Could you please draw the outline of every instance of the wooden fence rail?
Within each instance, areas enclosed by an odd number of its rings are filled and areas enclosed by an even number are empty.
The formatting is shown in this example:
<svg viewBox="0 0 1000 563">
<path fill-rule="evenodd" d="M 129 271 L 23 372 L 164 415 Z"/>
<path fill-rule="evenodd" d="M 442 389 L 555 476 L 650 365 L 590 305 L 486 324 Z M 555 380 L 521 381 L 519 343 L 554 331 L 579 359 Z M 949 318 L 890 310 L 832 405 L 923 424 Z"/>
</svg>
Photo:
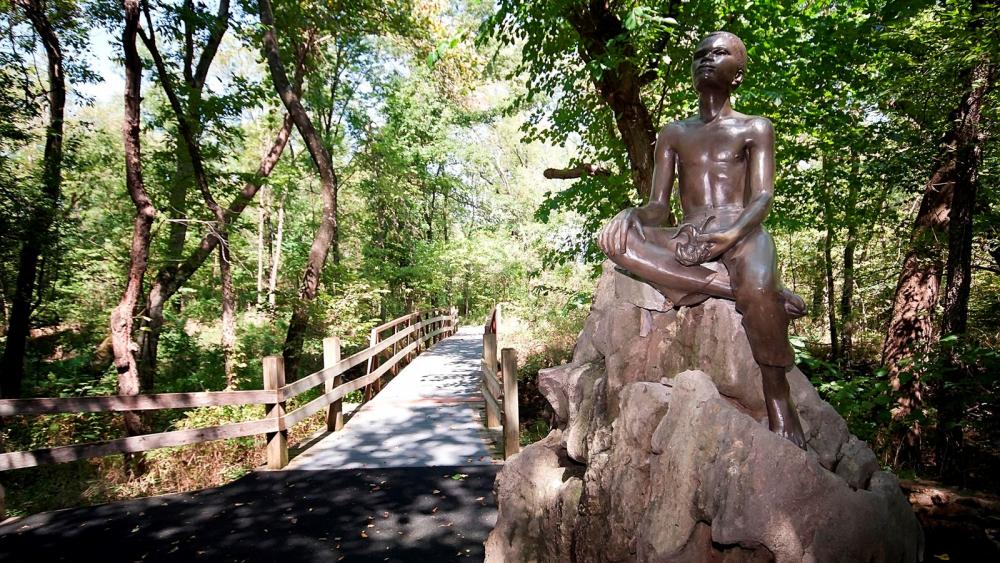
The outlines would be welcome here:
<svg viewBox="0 0 1000 563">
<path fill-rule="evenodd" d="M 486 427 L 493 429 L 502 427 L 503 452 L 505 460 L 520 451 L 519 436 L 519 423 L 517 377 L 517 361 L 515 349 L 505 348 L 500 351 L 499 360 L 497 352 L 500 323 L 500 308 L 498 304 L 491 314 L 484 331 L 483 340 L 483 354 L 481 390 L 485 399 Z"/>
<path fill-rule="evenodd" d="M 408 314 L 375 328 L 369 347 L 341 360 L 339 339 L 331 337 L 324 340 L 324 369 L 287 384 L 281 356 L 270 356 L 263 359 L 264 390 L 149 394 L 145 395 L 66 398 L 12 399 L 0 400 L 0 416 L 171 409 L 211 406 L 261 404 L 267 406 L 264 419 L 201 428 L 148 434 L 92 443 L 0 454 L 0 471 L 82 459 L 261 434 L 266 435 L 267 468 L 280 469 L 288 463 L 287 431 L 295 425 L 325 408 L 327 429 L 335 432 L 343 427 L 342 400 L 350 392 L 365 388 L 367 399 L 379 389 L 368 390 L 374 384 L 380 385 L 385 373 L 398 373 L 399 365 L 458 329 L 457 309 Z M 323 395 L 286 413 L 286 401 L 320 385 L 324 385 Z M 344 373 L 367 360 L 369 364 L 366 375 L 344 382 Z M 389 329 L 394 329 L 390 337 L 381 336 Z"/>
</svg>

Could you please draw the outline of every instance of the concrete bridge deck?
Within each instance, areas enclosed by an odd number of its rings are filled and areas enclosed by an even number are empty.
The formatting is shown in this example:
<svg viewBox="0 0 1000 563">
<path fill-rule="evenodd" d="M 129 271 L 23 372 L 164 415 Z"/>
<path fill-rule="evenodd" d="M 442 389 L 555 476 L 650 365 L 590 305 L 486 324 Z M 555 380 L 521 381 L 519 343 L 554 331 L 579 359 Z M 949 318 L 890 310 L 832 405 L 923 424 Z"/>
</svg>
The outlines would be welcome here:
<svg viewBox="0 0 1000 563">
<path fill-rule="evenodd" d="M 418 356 L 408 365 L 371 400 L 355 411 L 342 430 L 328 435 L 291 460 L 287 470 L 311 470 L 478 465 L 493 465 L 492 449 L 487 443 L 482 422 L 483 399 L 479 389 L 482 348 L 482 327 L 461 327 L 457 334 L 438 343 Z"/>
</svg>

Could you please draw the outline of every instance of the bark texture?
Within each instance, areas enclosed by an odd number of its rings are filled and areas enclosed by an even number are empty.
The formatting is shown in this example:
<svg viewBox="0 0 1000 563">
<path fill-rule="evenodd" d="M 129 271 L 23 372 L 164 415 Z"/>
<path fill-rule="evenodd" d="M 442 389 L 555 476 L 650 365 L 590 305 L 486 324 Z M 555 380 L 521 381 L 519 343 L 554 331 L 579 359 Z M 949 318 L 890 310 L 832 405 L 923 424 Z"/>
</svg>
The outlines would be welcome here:
<svg viewBox="0 0 1000 563">
<path fill-rule="evenodd" d="M 633 63 L 627 52 L 614 67 L 606 69 L 600 78 L 595 79 L 595 85 L 603 101 L 613 112 L 616 126 L 626 148 L 631 168 L 632 181 L 640 200 L 647 201 L 651 189 L 654 163 L 653 154 L 656 137 L 656 130 L 649 111 L 641 97 L 641 87 L 652 78 Z M 606 56 L 612 42 L 628 42 L 627 34 L 622 21 L 612 12 L 608 2 L 587 2 L 570 5 L 566 18 L 580 37 L 579 54 L 585 63 Z M 672 225 L 674 221 L 672 215 L 667 222 Z"/>
<path fill-rule="evenodd" d="M 957 189 L 964 191 L 957 197 L 966 202 L 975 176 L 968 167 L 976 161 L 969 158 L 979 150 L 978 128 L 984 101 L 989 88 L 989 80 L 977 80 L 976 75 L 982 77 L 981 64 L 968 74 L 966 80 L 967 88 L 957 108 L 951 113 L 949 121 L 952 125 L 942 140 L 939 154 L 923 194 L 911 237 L 910 249 L 905 256 L 894 298 L 892 312 L 882 353 L 883 364 L 887 367 L 891 385 L 898 396 L 892 417 L 900 427 L 897 459 L 919 464 L 922 428 L 911 416 L 924 407 L 925 388 L 919 369 L 913 369 L 913 362 L 926 353 L 939 337 L 933 312 L 938 302 L 949 236 L 949 227 Z M 956 270 L 956 276 L 962 276 L 960 270 Z M 958 282 L 956 297 L 960 296 Z"/>
<path fill-rule="evenodd" d="M 948 220 L 948 256 L 945 268 L 946 284 L 942 301 L 941 335 L 962 335 L 967 331 L 968 307 L 972 276 L 973 227 L 978 189 L 978 179 L 984 139 L 979 126 L 985 98 L 993 84 L 995 69 L 985 60 L 974 68 L 971 80 L 973 96 L 969 108 L 969 142 L 957 147 L 954 194 Z M 952 352 L 946 358 L 944 380 L 936 390 L 938 413 L 938 426 L 936 434 L 935 459 L 940 474 L 952 477 L 961 477 L 963 473 L 962 463 L 964 442 L 961 421 L 965 405 L 964 397 L 956 396 L 950 390 L 960 387 L 951 384 L 964 377 L 961 360 Z"/>
<path fill-rule="evenodd" d="M 0 398 L 20 398 L 24 369 L 24 361 L 32 311 L 32 301 L 35 290 L 39 263 L 44 250 L 55 236 L 54 221 L 61 193 L 61 181 L 63 129 L 66 94 L 62 52 L 59 37 L 45 12 L 44 3 L 39 0 L 17 0 L 13 3 L 23 9 L 41 40 L 46 53 L 49 88 L 48 103 L 49 111 L 44 152 L 44 166 L 41 191 L 44 199 L 39 202 L 24 233 L 25 239 L 20 251 L 15 290 L 11 304 L 4 353 L 0 361 Z"/>
<path fill-rule="evenodd" d="M 577 179 L 586 176 L 608 176 L 612 173 L 608 169 L 592 164 L 587 163 L 572 168 L 560 169 L 549 168 L 543 171 L 543 176 L 548 179 Z"/>
<path fill-rule="evenodd" d="M 319 287 L 320 277 L 337 230 L 337 196 L 338 180 L 332 164 L 332 160 L 321 138 L 301 103 L 298 93 L 292 88 L 282 61 L 275 30 L 272 8 L 269 0 L 259 0 L 260 21 L 264 28 L 264 50 L 274 85 L 284 105 L 305 143 L 320 176 L 322 203 L 321 220 L 313 239 L 287 332 L 283 352 L 286 374 L 292 379 L 296 378 L 300 354 L 308 322 L 308 305 L 316 296 Z"/>
<path fill-rule="evenodd" d="M 136 210 L 130 253 L 130 260 L 126 286 L 119 304 L 111 313 L 110 326 L 115 367 L 118 374 L 118 393 L 122 395 L 136 395 L 140 393 L 140 382 L 134 350 L 138 349 L 132 339 L 134 311 L 139 298 L 148 262 L 151 231 L 155 210 L 143 184 L 140 142 L 140 94 L 142 63 L 137 50 L 136 42 L 139 26 L 139 0 L 124 0 L 125 24 L 123 34 L 123 48 L 125 59 L 125 106 L 123 131 L 127 190 Z M 138 413 L 125 411 L 124 416 L 127 435 L 135 435 L 143 433 L 142 423 Z"/>
</svg>

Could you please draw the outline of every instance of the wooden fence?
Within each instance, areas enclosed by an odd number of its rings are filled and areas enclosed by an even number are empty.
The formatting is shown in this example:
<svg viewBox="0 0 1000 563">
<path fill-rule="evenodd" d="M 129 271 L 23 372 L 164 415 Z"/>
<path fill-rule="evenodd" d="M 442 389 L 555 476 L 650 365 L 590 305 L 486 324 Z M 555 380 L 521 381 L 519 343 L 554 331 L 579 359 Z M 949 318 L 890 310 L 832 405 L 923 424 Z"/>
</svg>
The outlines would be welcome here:
<svg viewBox="0 0 1000 563">
<path fill-rule="evenodd" d="M 286 384 L 282 356 L 270 356 L 263 359 L 263 390 L 152 394 L 128 396 L 121 395 L 72 398 L 0 399 L 0 416 L 95 412 L 154 410 L 213 406 L 263 404 L 267 412 L 263 419 L 208 427 L 134 436 L 99 442 L 0 454 L 0 471 L 82 459 L 261 434 L 266 436 L 267 468 L 280 469 L 288 463 L 287 430 L 325 408 L 327 429 L 334 432 L 343 426 L 342 398 L 353 390 L 366 389 L 366 399 L 374 392 L 367 390 L 389 373 L 396 373 L 401 362 L 457 331 L 457 310 L 453 309 L 407 315 L 375 328 L 371 345 L 347 358 L 341 359 L 339 338 L 331 337 L 324 340 L 324 369 Z M 286 401 L 322 384 L 325 393 L 291 412 L 286 412 Z M 345 372 L 368 361 L 366 375 L 344 382 Z M 389 337 L 377 336 L 389 329 L 395 329 Z"/>
<path fill-rule="evenodd" d="M 517 361 L 515 349 L 509 348 L 501 350 L 498 358 L 497 350 L 500 325 L 500 305 L 496 306 L 487 321 L 483 337 L 483 353 L 481 389 L 485 400 L 486 426 L 491 429 L 502 427 L 503 452 L 505 460 L 520 451 L 517 376 Z"/>
</svg>

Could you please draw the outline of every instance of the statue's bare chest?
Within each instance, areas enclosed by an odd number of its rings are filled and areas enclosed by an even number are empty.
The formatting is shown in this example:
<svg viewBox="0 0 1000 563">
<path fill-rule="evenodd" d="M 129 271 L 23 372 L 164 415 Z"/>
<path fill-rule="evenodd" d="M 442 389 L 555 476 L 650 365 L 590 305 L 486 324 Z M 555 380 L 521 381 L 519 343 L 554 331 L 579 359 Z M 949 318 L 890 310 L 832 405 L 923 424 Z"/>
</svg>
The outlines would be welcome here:
<svg viewBox="0 0 1000 563">
<path fill-rule="evenodd" d="M 692 167 L 702 169 L 706 167 L 710 168 L 716 165 L 728 166 L 744 164 L 747 158 L 748 144 L 745 127 L 739 122 L 697 124 L 684 127 L 676 143 L 679 168 Z"/>
</svg>

